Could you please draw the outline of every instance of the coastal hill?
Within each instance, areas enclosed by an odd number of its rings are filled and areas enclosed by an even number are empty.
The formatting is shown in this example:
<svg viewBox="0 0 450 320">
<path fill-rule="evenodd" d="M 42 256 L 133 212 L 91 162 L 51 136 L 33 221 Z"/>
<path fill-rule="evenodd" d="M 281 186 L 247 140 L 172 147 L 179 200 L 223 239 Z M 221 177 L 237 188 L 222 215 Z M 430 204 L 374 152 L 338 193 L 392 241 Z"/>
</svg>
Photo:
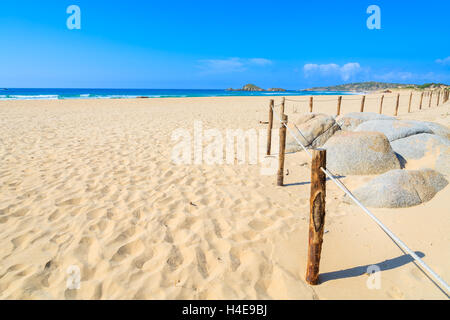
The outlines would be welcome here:
<svg viewBox="0 0 450 320">
<path fill-rule="evenodd" d="M 382 82 L 376 82 L 372 81 L 370 82 L 362 82 L 345 84 L 333 86 L 323 87 L 317 87 L 301 90 L 302 91 L 339 91 L 362 92 L 366 92 L 382 90 L 391 89 L 427 89 L 446 88 L 450 86 L 444 84 L 438 83 L 429 83 L 421 85 L 411 84 L 388 83 Z"/>
<path fill-rule="evenodd" d="M 236 89 L 230 88 L 226 90 L 229 91 L 259 91 L 257 92 L 263 91 L 282 92 L 286 91 L 287 90 L 280 88 L 275 88 L 263 89 L 253 84 L 247 84 L 240 89 Z"/>
<path fill-rule="evenodd" d="M 305 92 L 312 91 L 332 91 L 355 92 L 372 92 L 391 89 L 406 89 L 425 90 L 429 90 L 441 88 L 445 88 L 450 89 L 450 86 L 445 84 L 439 83 L 428 83 L 420 85 L 414 84 L 404 84 L 396 83 L 376 82 L 372 81 L 370 82 L 361 82 L 344 84 L 332 86 L 316 87 L 300 90 Z M 261 92 L 285 92 L 287 89 L 278 88 L 274 88 L 264 89 L 257 86 L 253 84 L 246 84 L 241 88 L 237 89 L 229 88 L 225 90 L 230 91 L 238 91 Z"/>
</svg>

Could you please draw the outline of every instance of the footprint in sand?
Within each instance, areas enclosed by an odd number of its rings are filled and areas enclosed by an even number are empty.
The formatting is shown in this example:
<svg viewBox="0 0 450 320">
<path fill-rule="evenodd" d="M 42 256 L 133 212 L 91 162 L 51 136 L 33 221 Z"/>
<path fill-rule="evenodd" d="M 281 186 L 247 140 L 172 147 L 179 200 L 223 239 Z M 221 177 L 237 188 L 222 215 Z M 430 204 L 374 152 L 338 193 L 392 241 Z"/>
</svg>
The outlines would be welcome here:
<svg viewBox="0 0 450 320">
<path fill-rule="evenodd" d="M 259 231 L 261 231 L 271 226 L 273 223 L 272 221 L 265 219 L 252 219 L 254 220 L 250 221 L 248 225 L 254 230 Z"/>
<path fill-rule="evenodd" d="M 144 251 L 145 247 L 143 243 L 140 239 L 131 242 L 126 244 L 126 245 L 121 246 L 114 255 L 111 260 L 114 262 L 120 262 L 129 257 L 130 256 L 135 256 L 140 254 Z"/>
<path fill-rule="evenodd" d="M 231 262 L 231 267 L 233 272 L 236 271 L 241 264 L 240 257 L 240 250 L 236 248 L 231 248 L 229 253 Z"/>
<path fill-rule="evenodd" d="M 208 278 L 209 274 L 207 268 L 207 264 L 206 257 L 203 251 L 198 247 L 196 248 L 196 252 L 197 266 L 198 270 L 204 279 Z"/>
<path fill-rule="evenodd" d="M 56 206 L 63 206 L 76 205 L 80 205 L 83 200 L 82 198 L 73 198 L 57 203 L 56 202 Z"/>
<path fill-rule="evenodd" d="M 107 218 L 111 220 L 115 220 L 116 221 L 121 219 L 123 214 L 123 213 L 118 210 L 119 209 L 113 208 L 111 208 L 107 210 Z"/>
<path fill-rule="evenodd" d="M 387 294 L 393 298 L 396 299 L 401 300 L 405 299 L 405 297 L 404 295 L 398 287 L 392 287 L 388 290 Z"/>
<path fill-rule="evenodd" d="M 249 240 L 249 241 L 254 239 L 257 235 L 258 237 L 258 233 L 253 230 L 250 230 L 243 232 L 242 235 L 244 238 L 244 239 Z"/>
<path fill-rule="evenodd" d="M 30 231 L 20 236 L 13 238 L 11 241 L 14 246 L 15 249 L 24 247 L 30 243 L 30 240 L 32 236 L 33 232 Z"/>
<path fill-rule="evenodd" d="M 96 219 L 102 216 L 106 216 L 107 211 L 106 210 L 105 208 L 98 208 L 90 211 L 86 214 L 89 220 L 90 218 L 91 220 Z"/>
<path fill-rule="evenodd" d="M 141 269 L 144 267 L 145 263 L 152 259 L 154 255 L 154 254 L 153 250 L 146 248 L 145 252 L 144 252 L 136 258 L 133 260 L 133 264 L 136 268 Z"/>
<path fill-rule="evenodd" d="M 30 210 L 29 207 L 25 207 L 25 208 L 20 209 L 14 212 L 11 216 L 16 217 L 22 217 L 26 215 L 29 211 Z"/>
<path fill-rule="evenodd" d="M 89 227 L 89 230 L 92 231 L 101 233 L 105 234 L 109 234 L 110 231 L 113 230 L 114 226 L 115 223 L 110 220 L 109 220 L 106 218 L 101 218 L 99 222 Z"/>
<path fill-rule="evenodd" d="M 119 244 L 123 243 L 127 241 L 136 234 L 136 227 L 132 226 L 130 227 L 121 233 L 113 240 L 108 244 L 108 246 L 112 244 Z"/>
<path fill-rule="evenodd" d="M 81 238 L 76 249 L 75 250 L 75 254 L 80 260 L 81 261 L 85 261 L 89 264 L 94 264 L 98 262 L 100 260 L 101 248 L 99 244 L 97 239 L 93 237 L 89 237 L 85 236 L 85 237 Z"/>
<path fill-rule="evenodd" d="M 48 216 L 48 221 L 51 222 L 55 221 L 56 220 L 62 216 L 63 216 L 63 214 L 60 209 L 56 209 L 52 214 L 50 214 L 49 218 Z"/>
<path fill-rule="evenodd" d="M 182 255 L 178 247 L 174 246 L 173 246 L 170 253 L 168 258 L 166 262 L 170 270 L 170 271 L 174 271 L 182 264 L 184 260 Z"/>
</svg>

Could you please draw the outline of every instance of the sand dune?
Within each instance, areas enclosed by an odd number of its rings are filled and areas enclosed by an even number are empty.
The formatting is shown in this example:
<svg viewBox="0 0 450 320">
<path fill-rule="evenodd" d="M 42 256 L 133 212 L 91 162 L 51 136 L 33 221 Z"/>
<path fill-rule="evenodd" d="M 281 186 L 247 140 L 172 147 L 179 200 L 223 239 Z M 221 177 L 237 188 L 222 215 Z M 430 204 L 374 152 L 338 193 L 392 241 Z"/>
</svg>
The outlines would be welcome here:
<svg viewBox="0 0 450 320">
<path fill-rule="evenodd" d="M 304 281 L 309 210 L 310 171 L 308 158 L 303 152 L 287 155 L 285 187 L 275 187 L 276 177 L 261 175 L 259 165 L 243 164 L 203 165 L 176 165 L 171 162 L 172 132 L 178 128 L 193 129 L 194 121 L 202 120 L 204 129 L 266 129 L 259 121 L 267 121 L 268 97 L 228 97 L 223 98 L 27 101 L 0 101 L 0 299 L 358 299 L 442 299 L 446 298 L 379 228 L 356 207 L 342 202 L 342 192 L 330 182 L 327 187 L 327 215 L 321 266 L 322 284 L 311 288 Z M 425 262 L 450 283 L 450 223 L 448 206 L 449 186 L 429 202 L 409 209 L 375 209 L 374 213 L 414 250 L 422 253 Z M 429 109 L 426 98 L 424 110 L 418 110 L 418 96 L 414 96 L 412 113 L 407 114 L 407 100 L 401 99 L 400 118 L 434 121 L 450 126 L 450 103 Z M 366 267 L 383 261 L 380 290 L 372 290 L 367 287 Z M 329 97 L 318 97 L 313 111 L 336 113 L 336 102 Z M 79 290 L 67 288 L 69 266 L 77 266 L 80 270 L 81 281 Z M 286 114 L 306 112 L 308 102 L 287 102 Z M 341 113 L 359 111 L 360 101 L 356 99 L 343 102 Z M 342 178 L 351 189 L 371 178 L 362 176 Z M 369 95 L 365 111 L 378 111 L 378 95 Z M 393 115 L 393 95 L 385 100 L 384 113 Z"/>
</svg>

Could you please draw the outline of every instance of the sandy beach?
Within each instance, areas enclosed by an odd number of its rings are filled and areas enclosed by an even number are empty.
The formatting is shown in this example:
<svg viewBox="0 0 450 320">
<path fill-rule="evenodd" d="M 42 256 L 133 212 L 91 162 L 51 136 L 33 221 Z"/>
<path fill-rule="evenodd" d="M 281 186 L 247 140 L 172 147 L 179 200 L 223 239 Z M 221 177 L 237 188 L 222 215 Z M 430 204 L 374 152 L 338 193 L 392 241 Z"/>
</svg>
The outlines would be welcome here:
<svg viewBox="0 0 450 320">
<path fill-rule="evenodd" d="M 261 175 L 259 164 L 177 165 L 171 161 L 172 134 L 178 127 L 193 131 L 195 121 L 201 121 L 204 129 L 218 129 L 221 133 L 228 129 L 265 129 L 270 97 L 219 97 L 204 98 L 47 100 L 37 101 L 0 101 L 0 299 L 448 299 L 422 271 L 357 206 L 343 202 L 343 193 L 331 182 L 327 183 L 326 222 L 321 264 L 321 285 L 310 286 L 304 281 L 308 238 L 310 182 L 310 160 L 304 152 L 286 155 L 286 187 L 276 187 L 276 176 Z M 425 204 L 403 209 L 372 209 L 373 213 L 397 235 L 446 281 L 450 283 L 450 228 L 449 209 L 450 185 Z M 419 94 L 414 95 L 411 113 L 407 112 L 408 92 L 404 92 L 400 101 L 399 118 L 431 121 L 450 126 L 450 102 L 429 108 L 426 98 L 422 110 L 418 110 Z M 314 112 L 336 115 L 336 96 L 315 96 Z M 374 263 L 382 266 L 380 289 L 368 289 L 366 268 Z M 286 106 L 287 115 L 309 112 L 305 96 L 291 97 Z M 360 111 L 360 96 L 346 96 L 341 107 L 341 114 Z M 68 268 L 80 268 L 80 289 L 68 289 Z M 341 179 L 351 190 L 369 180 L 371 176 L 347 176 Z M 378 112 L 380 94 L 367 95 L 365 111 Z M 382 113 L 394 115 L 395 94 L 387 94 Z M 412 162 L 406 169 L 417 169 L 421 164 Z M 273 136 L 273 150 L 277 150 L 277 136 Z M 274 97 L 276 105 L 282 97 Z"/>
</svg>

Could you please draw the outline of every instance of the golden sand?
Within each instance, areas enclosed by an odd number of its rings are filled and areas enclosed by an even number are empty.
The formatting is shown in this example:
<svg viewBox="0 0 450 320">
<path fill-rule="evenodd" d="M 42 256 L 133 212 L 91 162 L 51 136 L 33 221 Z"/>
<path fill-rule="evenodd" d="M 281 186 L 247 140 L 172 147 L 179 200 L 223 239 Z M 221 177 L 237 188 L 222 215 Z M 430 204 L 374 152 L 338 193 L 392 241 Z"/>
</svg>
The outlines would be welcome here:
<svg viewBox="0 0 450 320">
<path fill-rule="evenodd" d="M 304 282 L 306 260 L 310 178 L 309 160 L 303 152 L 287 155 L 285 167 L 290 173 L 285 178 L 286 187 L 276 187 L 276 176 L 262 176 L 259 165 L 175 165 L 170 161 L 172 147 L 171 134 L 177 127 L 192 130 L 195 120 L 202 120 L 203 129 L 266 129 L 259 121 L 267 121 L 269 97 L 225 97 L 217 98 L 32 101 L 0 101 L 0 299 L 367 299 L 446 299 L 444 295 L 358 207 L 342 202 L 342 191 L 329 181 L 327 185 L 327 214 L 321 265 L 321 285 L 312 287 Z M 450 231 L 449 207 L 450 189 L 449 185 L 427 203 L 407 209 L 373 209 L 374 213 L 413 250 L 423 253 L 423 260 L 450 283 Z M 425 98 L 424 109 L 418 111 L 418 95 L 413 98 L 413 113 L 407 114 L 407 97 L 400 101 L 400 118 L 433 121 L 450 126 L 450 103 L 429 109 Z M 382 262 L 381 289 L 368 289 L 367 266 Z M 327 97 L 318 97 L 313 110 L 333 115 L 336 111 L 336 102 Z M 81 281 L 79 290 L 67 288 L 69 266 L 80 268 Z M 286 114 L 307 112 L 308 102 L 286 104 Z M 341 114 L 359 110 L 360 101 L 344 99 Z M 351 176 L 341 179 L 352 189 L 371 178 Z M 370 95 L 366 101 L 366 111 L 378 111 L 378 95 Z M 385 99 L 384 114 L 394 113 L 394 96 Z M 278 150 L 275 135 L 273 150 Z"/>
</svg>

